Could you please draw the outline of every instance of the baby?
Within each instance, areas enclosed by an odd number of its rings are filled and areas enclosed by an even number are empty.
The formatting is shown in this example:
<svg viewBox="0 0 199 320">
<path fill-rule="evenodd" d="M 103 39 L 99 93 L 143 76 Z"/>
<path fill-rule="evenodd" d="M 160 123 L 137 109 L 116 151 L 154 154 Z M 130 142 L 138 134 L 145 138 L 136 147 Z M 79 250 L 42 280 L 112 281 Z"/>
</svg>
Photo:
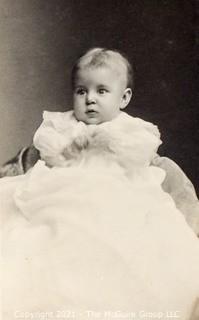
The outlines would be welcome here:
<svg viewBox="0 0 199 320">
<path fill-rule="evenodd" d="M 133 71 L 131 65 L 125 56 L 116 51 L 99 48 L 95 48 L 90 50 L 79 59 L 73 68 L 72 73 L 73 105 L 74 113 L 71 115 L 87 125 L 96 125 L 111 121 L 124 113 L 122 111 L 129 103 L 132 97 L 133 79 Z M 194 188 L 191 183 L 179 167 L 171 160 L 167 158 L 160 157 L 155 153 L 151 160 L 151 164 L 159 167 L 166 171 L 166 177 L 162 183 L 163 189 L 171 195 L 177 206 L 184 215 L 188 223 L 197 234 L 199 234 L 199 203 Z M 74 156 L 74 150 L 82 149 L 82 146 L 74 142 L 72 146 Z M 42 151 L 36 141 L 36 136 L 34 140 L 36 149 L 40 150 L 40 156 L 42 156 Z M 51 165 L 57 165 L 61 163 L 55 158 Z M 103 149 L 106 145 L 105 141 L 98 142 L 98 148 L 100 143 Z M 69 156 L 68 149 L 65 153 L 67 159 Z M 89 142 L 85 139 L 85 146 Z M 43 146 L 41 149 L 45 149 Z"/>
<path fill-rule="evenodd" d="M 132 312 L 138 315 L 141 310 L 148 312 L 161 312 L 162 317 L 166 319 L 166 311 L 178 311 L 181 320 L 187 320 L 199 292 L 198 266 L 199 262 L 199 246 L 198 239 L 186 223 L 182 214 L 176 207 L 171 197 L 161 189 L 165 176 L 165 171 L 151 163 L 158 162 L 157 150 L 161 142 L 158 128 L 149 122 L 133 117 L 122 111 L 128 104 L 132 96 L 132 69 L 126 58 L 116 51 L 96 48 L 90 50 L 77 61 L 72 73 L 73 99 L 73 110 L 66 112 L 44 112 L 43 121 L 33 137 L 34 145 L 40 154 L 40 158 L 26 174 L 13 178 L 1 179 L 0 186 L 2 200 L 0 211 L 3 215 L 3 245 L 4 260 L 3 279 L 4 297 L 3 314 L 5 320 L 11 320 L 15 311 L 20 310 L 34 313 L 50 310 L 54 317 L 58 316 L 57 310 L 69 310 L 79 319 L 88 320 L 87 310 L 99 311 L 100 319 L 104 318 L 107 309 L 110 313 L 109 319 L 117 309 L 123 313 Z"/>
<path fill-rule="evenodd" d="M 41 159 L 50 167 L 59 166 L 68 166 L 74 163 L 75 158 L 78 161 L 83 158 L 90 162 L 92 161 L 94 165 L 103 151 L 104 161 L 109 162 L 108 158 L 115 155 L 115 162 L 120 162 L 130 172 L 136 157 L 129 156 L 132 149 L 135 155 L 136 145 L 140 144 L 141 150 L 138 157 L 137 163 L 148 154 L 150 161 L 156 156 L 157 147 L 160 143 L 159 137 L 160 137 L 157 127 L 140 119 L 136 118 L 132 121 L 133 118 L 122 111 L 130 101 L 132 96 L 133 74 L 131 66 L 127 59 L 117 51 L 96 48 L 90 50 L 77 61 L 72 71 L 73 111 L 62 113 L 56 113 L 44 112 L 44 120 L 34 137 L 34 145 L 40 152 Z M 147 152 L 147 140 L 149 135 L 148 131 L 153 132 L 156 148 L 150 150 L 151 154 L 150 157 Z M 125 130 L 126 136 L 122 137 L 120 130 L 122 126 L 126 126 Z M 140 126 L 144 128 L 141 134 L 137 132 L 135 128 Z M 129 136 L 133 134 L 135 146 L 130 143 Z M 49 126 L 49 121 L 54 124 Z M 122 152 L 121 146 L 125 147 Z M 59 129 L 56 124 L 59 123 Z M 120 147 L 120 156 L 118 151 Z"/>
</svg>

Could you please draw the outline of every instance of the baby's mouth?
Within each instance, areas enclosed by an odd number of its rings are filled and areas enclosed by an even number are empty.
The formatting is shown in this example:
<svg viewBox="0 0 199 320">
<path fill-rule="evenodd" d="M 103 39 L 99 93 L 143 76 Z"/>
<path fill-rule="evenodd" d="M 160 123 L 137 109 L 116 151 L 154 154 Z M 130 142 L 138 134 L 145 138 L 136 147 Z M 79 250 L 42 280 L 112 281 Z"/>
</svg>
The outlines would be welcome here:
<svg viewBox="0 0 199 320">
<path fill-rule="evenodd" d="M 94 110 L 87 110 L 86 113 L 88 115 L 92 115 L 90 116 L 95 115 L 98 113 L 98 112 Z"/>
</svg>

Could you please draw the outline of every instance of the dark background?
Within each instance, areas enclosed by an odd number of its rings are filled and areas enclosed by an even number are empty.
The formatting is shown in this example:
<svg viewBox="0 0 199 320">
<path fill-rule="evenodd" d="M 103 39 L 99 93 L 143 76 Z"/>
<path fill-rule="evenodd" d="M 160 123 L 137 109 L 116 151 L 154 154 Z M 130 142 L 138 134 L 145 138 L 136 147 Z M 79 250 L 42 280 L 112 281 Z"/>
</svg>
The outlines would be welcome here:
<svg viewBox="0 0 199 320">
<path fill-rule="evenodd" d="M 0 103 L 2 119 L 1 134 L 1 162 L 13 155 L 21 147 L 31 142 L 31 138 L 41 119 L 41 114 L 44 109 L 61 111 L 69 109 L 71 104 L 70 95 L 70 74 L 73 63 L 79 55 L 90 47 L 99 46 L 118 49 L 127 54 L 135 69 L 135 87 L 134 98 L 127 110 L 131 115 L 141 117 L 158 125 L 162 135 L 163 144 L 160 149 L 160 154 L 168 156 L 178 163 L 192 181 L 199 194 L 199 147 L 199 113 L 197 101 L 197 77 L 198 29 L 197 18 L 199 2 L 187 0 L 109 0 L 105 1 L 89 0 L 17 0 L 1 0 L 0 7 L 1 48 L 0 56 L 1 82 Z"/>
</svg>

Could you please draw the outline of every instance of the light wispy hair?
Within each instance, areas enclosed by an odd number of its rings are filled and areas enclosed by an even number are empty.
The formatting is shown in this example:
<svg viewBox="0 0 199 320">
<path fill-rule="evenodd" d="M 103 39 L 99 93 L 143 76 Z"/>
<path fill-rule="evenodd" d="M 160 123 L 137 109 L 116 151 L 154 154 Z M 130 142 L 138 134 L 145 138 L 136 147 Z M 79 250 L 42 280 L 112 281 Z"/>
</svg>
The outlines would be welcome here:
<svg viewBox="0 0 199 320">
<path fill-rule="evenodd" d="M 109 66 L 110 64 L 114 64 L 114 67 L 119 69 L 119 65 L 121 65 L 125 68 L 126 76 L 126 87 L 133 89 L 134 85 L 134 74 L 132 66 L 126 56 L 122 53 L 116 50 L 112 50 L 104 48 L 92 48 L 82 55 L 80 57 L 76 62 L 72 70 L 72 87 L 74 87 L 77 72 L 81 69 L 89 67 L 93 68 L 97 67 L 96 68 L 105 66 Z"/>
</svg>

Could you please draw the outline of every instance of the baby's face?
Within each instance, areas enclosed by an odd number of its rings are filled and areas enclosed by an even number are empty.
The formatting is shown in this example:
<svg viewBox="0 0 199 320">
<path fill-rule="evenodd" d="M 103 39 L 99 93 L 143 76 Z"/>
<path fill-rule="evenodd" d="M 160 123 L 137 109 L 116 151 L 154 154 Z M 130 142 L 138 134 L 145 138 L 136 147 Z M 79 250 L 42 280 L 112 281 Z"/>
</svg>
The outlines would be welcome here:
<svg viewBox="0 0 199 320">
<path fill-rule="evenodd" d="M 76 77 L 73 93 L 73 102 L 74 112 L 77 119 L 86 123 L 87 124 L 99 124 L 114 119 L 120 113 L 120 109 L 124 108 L 127 104 L 124 100 L 125 91 L 131 89 L 126 89 L 126 74 L 120 74 L 116 71 L 106 66 L 102 67 L 86 67 L 78 71 Z"/>
</svg>

